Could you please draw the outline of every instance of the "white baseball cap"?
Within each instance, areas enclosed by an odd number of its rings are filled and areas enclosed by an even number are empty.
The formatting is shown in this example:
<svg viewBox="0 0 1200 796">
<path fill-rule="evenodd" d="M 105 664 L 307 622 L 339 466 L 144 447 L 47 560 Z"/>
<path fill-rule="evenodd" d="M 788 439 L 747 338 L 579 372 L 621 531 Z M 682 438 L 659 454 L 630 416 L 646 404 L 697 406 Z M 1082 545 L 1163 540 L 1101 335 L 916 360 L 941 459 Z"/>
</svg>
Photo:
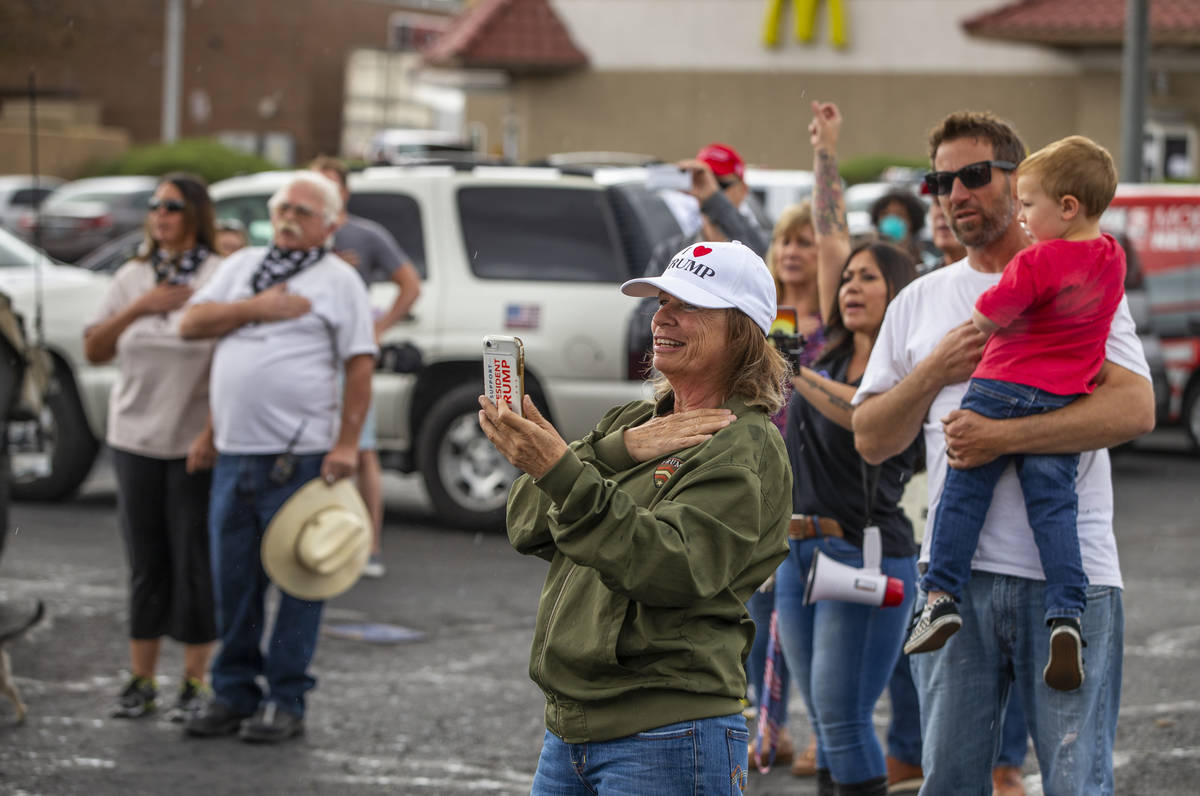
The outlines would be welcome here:
<svg viewBox="0 0 1200 796">
<path fill-rule="evenodd" d="M 687 303 L 704 308 L 736 308 L 748 316 L 767 334 L 777 314 L 777 296 L 774 280 L 764 261 L 753 250 L 737 241 L 729 242 L 703 242 L 688 246 L 673 257 L 661 276 L 629 280 L 620 286 L 623 293 L 635 297 L 657 296 L 660 290 Z"/>
</svg>

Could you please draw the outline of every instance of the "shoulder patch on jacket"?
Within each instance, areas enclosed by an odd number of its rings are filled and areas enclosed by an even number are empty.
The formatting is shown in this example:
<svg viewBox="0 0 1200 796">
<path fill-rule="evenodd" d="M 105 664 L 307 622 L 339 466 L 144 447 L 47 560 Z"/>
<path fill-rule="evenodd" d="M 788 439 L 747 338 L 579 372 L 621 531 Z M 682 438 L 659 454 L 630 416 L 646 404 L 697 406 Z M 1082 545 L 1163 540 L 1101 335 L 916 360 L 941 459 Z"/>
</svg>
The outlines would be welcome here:
<svg viewBox="0 0 1200 796">
<path fill-rule="evenodd" d="M 676 457 L 670 457 L 660 462 L 655 469 L 653 477 L 656 488 L 660 488 L 664 486 L 677 469 L 684 463 Z"/>
</svg>

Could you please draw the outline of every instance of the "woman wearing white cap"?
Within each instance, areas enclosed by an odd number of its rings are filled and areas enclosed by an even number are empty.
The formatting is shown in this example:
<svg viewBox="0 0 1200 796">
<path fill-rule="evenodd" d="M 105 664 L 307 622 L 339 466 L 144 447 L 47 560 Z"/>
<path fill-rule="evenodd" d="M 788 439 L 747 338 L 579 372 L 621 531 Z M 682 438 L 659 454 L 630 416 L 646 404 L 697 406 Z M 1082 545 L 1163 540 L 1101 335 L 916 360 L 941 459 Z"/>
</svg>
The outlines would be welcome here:
<svg viewBox="0 0 1200 796">
<path fill-rule="evenodd" d="M 613 408 L 585 438 L 568 445 L 526 397 L 524 418 L 481 397 L 480 425 L 502 454 L 526 473 L 514 485 L 508 504 L 508 533 L 515 549 L 550 561 L 538 613 L 529 673 L 545 694 L 547 731 L 533 786 L 533 794 L 680 793 L 746 785 L 748 731 L 741 713 L 746 684 L 742 663 L 755 633 L 744 602 L 786 556 L 786 530 L 791 511 L 790 476 L 782 440 L 768 418 L 779 408 L 786 363 L 765 338 L 777 311 L 774 282 L 762 259 L 740 243 L 704 242 L 679 251 L 661 277 L 631 280 L 621 287 L 628 296 L 656 296 L 660 305 L 652 320 L 655 398 Z"/>
</svg>

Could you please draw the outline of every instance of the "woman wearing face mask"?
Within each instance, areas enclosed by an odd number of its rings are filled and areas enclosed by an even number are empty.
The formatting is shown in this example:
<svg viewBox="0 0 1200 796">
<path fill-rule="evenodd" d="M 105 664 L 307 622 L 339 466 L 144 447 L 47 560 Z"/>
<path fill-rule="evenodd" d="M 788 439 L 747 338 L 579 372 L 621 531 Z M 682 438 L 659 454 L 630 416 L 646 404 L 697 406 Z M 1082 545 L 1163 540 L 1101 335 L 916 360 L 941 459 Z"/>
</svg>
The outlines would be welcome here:
<svg viewBox="0 0 1200 796">
<path fill-rule="evenodd" d="M 885 757 L 871 721 L 874 706 L 887 684 L 900 650 L 915 593 L 916 552 L 911 524 L 897 504 L 917 457 L 915 447 L 884 463 L 880 469 L 871 518 L 882 532 L 882 572 L 905 583 L 905 598 L 899 606 L 882 607 L 832 600 L 803 605 L 806 577 L 817 549 L 840 563 L 862 566 L 862 543 L 867 514 L 861 473 L 862 461 L 854 447 L 850 400 L 865 368 L 888 303 L 916 274 L 911 257 L 891 244 L 869 243 L 850 250 L 843 198 L 836 166 L 836 145 L 841 119 L 835 105 L 813 103 L 814 118 L 809 130 L 815 153 L 815 207 L 820 304 L 825 322 L 826 347 L 812 368 L 802 368 L 793 380 L 795 391 L 790 402 L 785 440 L 794 475 L 789 557 L 776 574 L 776 606 L 780 636 L 789 668 L 804 698 L 817 736 L 818 794 L 887 794 L 888 781 Z"/>
<path fill-rule="evenodd" d="M 109 402 L 107 442 L 112 450 L 118 495 L 118 510 L 130 568 L 130 637 L 131 675 L 113 710 L 113 717 L 138 719 L 156 708 L 155 672 L 163 635 L 184 643 L 184 675 L 171 719 L 180 722 L 201 705 L 208 688 L 203 682 L 216 633 L 208 550 L 207 515 L 211 468 L 215 455 L 208 418 L 208 373 L 215 341 L 182 341 L 177 331 L 182 308 L 195 289 L 212 276 L 221 261 L 214 253 L 214 209 L 202 179 L 179 172 L 165 176 L 150 199 L 145 241 L 138 256 L 117 270 L 95 320 L 85 329 L 84 352 L 95 365 L 116 359 L 120 372 Z"/>
<path fill-rule="evenodd" d="M 912 192 L 901 187 L 888 192 L 874 202 L 870 211 L 871 221 L 881 239 L 902 248 L 917 262 L 921 261 L 922 252 L 918 239 L 918 235 L 923 226 L 926 210 L 924 202 Z"/>
</svg>

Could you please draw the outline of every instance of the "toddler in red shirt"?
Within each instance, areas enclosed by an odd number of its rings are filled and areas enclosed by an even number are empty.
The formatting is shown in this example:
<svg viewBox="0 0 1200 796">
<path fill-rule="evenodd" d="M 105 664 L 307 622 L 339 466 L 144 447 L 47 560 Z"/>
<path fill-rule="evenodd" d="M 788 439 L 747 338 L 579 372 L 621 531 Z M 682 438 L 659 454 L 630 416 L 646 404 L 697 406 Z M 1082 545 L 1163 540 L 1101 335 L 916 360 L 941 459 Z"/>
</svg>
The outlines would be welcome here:
<svg viewBox="0 0 1200 796">
<path fill-rule="evenodd" d="M 1123 248 L 1110 236 L 1099 231 L 1099 219 L 1115 193 L 1117 178 L 1112 158 L 1106 150 L 1085 137 L 1071 135 L 1025 158 L 1016 171 L 1021 220 L 1036 242 L 1016 255 L 1006 266 L 999 282 L 978 298 L 972 320 L 977 328 L 991 335 L 960 407 L 991 418 L 1020 417 L 1058 409 L 1094 389 L 1112 320 L 1122 298 L 1126 268 Z M 1002 456 L 975 469 L 948 469 L 944 491 L 934 518 L 928 569 L 921 583 L 929 598 L 903 649 L 908 654 L 938 650 L 963 624 L 956 603 L 970 574 L 970 566 L 996 483 L 1010 460 L 1015 463 L 1045 578 L 1045 618 L 1051 632 L 1050 655 L 1042 676 L 1048 686 L 1070 691 L 1082 685 L 1083 673 L 1079 619 L 1086 605 L 1087 578 L 1082 565 L 1076 528 L 1077 500 L 1075 485 L 1079 454 Z"/>
</svg>

